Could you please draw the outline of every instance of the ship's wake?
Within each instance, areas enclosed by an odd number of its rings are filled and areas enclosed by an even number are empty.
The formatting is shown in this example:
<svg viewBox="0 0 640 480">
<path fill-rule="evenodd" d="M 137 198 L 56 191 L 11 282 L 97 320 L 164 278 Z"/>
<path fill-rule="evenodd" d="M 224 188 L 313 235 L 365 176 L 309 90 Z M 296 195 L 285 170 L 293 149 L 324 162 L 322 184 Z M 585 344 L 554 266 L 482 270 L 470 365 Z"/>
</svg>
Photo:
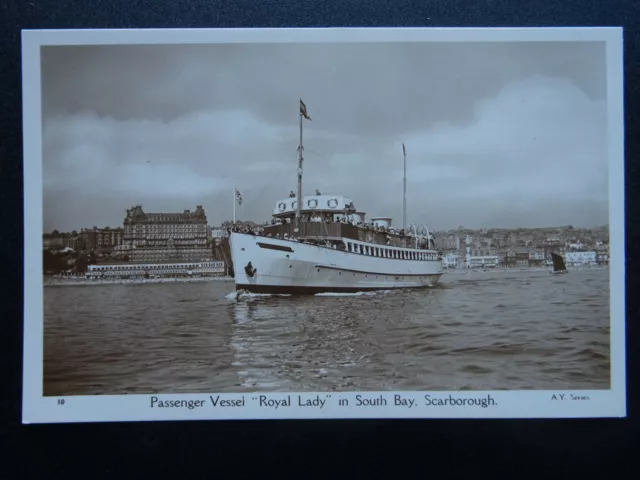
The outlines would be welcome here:
<svg viewBox="0 0 640 480">
<path fill-rule="evenodd" d="M 348 293 L 329 293 L 331 292 L 323 293 L 318 293 L 313 296 L 320 297 L 348 297 L 369 296 L 373 296 L 393 292 L 390 290 L 381 290 L 379 291 L 367 291 Z"/>
<path fill-rule="evenodd" d="M 293 295 L 289 294 L 262 294 L 246 292 L 247 291 L 234 291 L 225 296 L 225 299 L 230 300 L 238 300 L 259 298 L 280 297 L 289 297 Z"/>
<path fill-rule="evenodd" d="M 226 295 L 225 299 L 232 301 L 247 300 L 262 298 L 279 297 L 292 297 L 292 294 L 262 294 L 246 292 L 247 291 L 234 291 Z M 349 297 L 372 296 L 395 293 L 393 290 L 377 290 L 375 291 L 366 291 L 346 293 L 333 293 L 329 292 L 325 293 L 319 293 L 312 296 L 317 297 Z"/>
</svg>

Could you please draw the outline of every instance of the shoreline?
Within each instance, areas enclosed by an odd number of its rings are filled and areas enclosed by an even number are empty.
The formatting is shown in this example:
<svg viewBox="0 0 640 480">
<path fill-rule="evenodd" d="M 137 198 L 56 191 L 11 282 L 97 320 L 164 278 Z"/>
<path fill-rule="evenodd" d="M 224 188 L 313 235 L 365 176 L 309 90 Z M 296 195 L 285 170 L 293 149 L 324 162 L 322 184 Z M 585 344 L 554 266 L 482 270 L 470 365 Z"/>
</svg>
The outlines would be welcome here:
<svg viewBox="0 0 640 480">
<path fill-rule="evenodd" d="M 499 267 L 491 267 L 489 268 L 475 268 L 471 269 L 463 268 L 451 269 L 449 270 L 445 269 L 443 274 L 456 274 L 479 273 L 493 273 L 498 272 L 502 273 L 509 272 L 525 272 L 530 273 L 549 272 L 551 267 L 515 267 L 511 268 Z M 599 270 L 609 269 L 609 266 L 601 266 L 581 267 L 567 267 L 567 271 Z"/>
<path fill-rule="evenodd" d="M 91 280 L 83 278 L 65 277 L 52 277 L 43 279 L 43 287 L 87 286 L 114 285 L 168 284 L 181 283 L 222 282 L 234 282 L 233 278 L 226 276 L 215 276 L 217 277 L 170 278 L 142 279 L 97 279 Z M 453 269 L 444 271 L 442 275 L 458 275 L 472 273 L 506 273 L 517 272 L 536 273 L 548 271 L 548 268 L 540 267 L 534 267 L 532 268 L 490 268 L 485 270 L 477 269 Z M 569 268 L 568 271 L 585 270 L 598 270 L 607 269 L 609 266 L 598 266 L 596 267 Z"/>
<path fill-rule="evenodd" d="M 85 286 L 116 285 L 122 285 L 161 284 L 186 283 L 219 282 L 232 282 L 233 278 L 226 276 L 219 276 L 215 277 L 174 278 L 140 279 L 99 279 L 91 280 L 82 278 L 56 277 L 43 280 L 43 287 Z"/>
</svg>

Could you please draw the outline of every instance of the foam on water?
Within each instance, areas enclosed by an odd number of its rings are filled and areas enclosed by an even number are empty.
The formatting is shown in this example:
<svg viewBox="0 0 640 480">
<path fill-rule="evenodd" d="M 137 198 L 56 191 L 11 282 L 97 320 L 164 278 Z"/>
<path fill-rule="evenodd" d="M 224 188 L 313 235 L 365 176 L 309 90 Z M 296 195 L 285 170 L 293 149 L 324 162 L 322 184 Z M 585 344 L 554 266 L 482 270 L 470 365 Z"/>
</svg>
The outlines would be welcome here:
<svg viewBox="0 0 640 480">
<path fill-rule="evenodd" d="M 236 300 L 257 298 L 268 297 L 288 297 L 292 294 L 264 294 L 252 293 L 244 291 L 233 291 L 225 296 L 225 299 L 230 300 Z"/>
<path fill-rule="evenodd" d="M 319 293 L 314 295 L 317 297 L 348 297 L 369 296 L 373 296 L 377 294 L 377 292 L 366 292 L 344 293 L 333 293 L 327 292 L 329 293 Z"/>
</svg>

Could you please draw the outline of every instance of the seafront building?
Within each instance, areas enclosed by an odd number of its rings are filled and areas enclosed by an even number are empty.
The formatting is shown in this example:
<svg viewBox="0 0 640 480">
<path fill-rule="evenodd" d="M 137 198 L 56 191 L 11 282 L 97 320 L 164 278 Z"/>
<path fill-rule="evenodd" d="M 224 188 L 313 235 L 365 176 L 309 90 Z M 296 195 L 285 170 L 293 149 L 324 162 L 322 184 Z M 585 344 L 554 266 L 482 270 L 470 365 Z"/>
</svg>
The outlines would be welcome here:
<svg viewBox="0 0 640 480">
<path fill-rule="evenodd" d="M 92 228 L 83 228 L 78 235 L 77 246 L 87 250 L 110 250 L 123 244 L 123 228 L 111 228 L 109 227 L 99 228 L 95 226 Z"/>
<path fill-rule="evenodd" d="M 569 266 L 590 266 L 597 265 L 597 255 L 595 251 L 575 251 L 573 252 L 567 252 L 565 255 L 565 263 Z"/>
<path fill-rule="evenodd" d="M 43 234 L 43 249 L 53 251 L 66 249 L 77 250 L 100 251 L 110 251 L 122 245 L 123 228 L 119 227 L 117 228 L 105 227 L 101 228 L 94 226 L 91 228 L 82 228 L 79 233 L 75 231 L 71 232 L 60 232 L 56 231 Z"/>
<path fill-rule="evenodd" d="M 66 255 L 71 269 L 77 257 L 91 252 L 98 264 L 118 262 L 129 262 L 135 264 L 159 264 L 219 261 L 229 263 L 228 245 L 223 241 L 233 225 L 231 221 L 222 222 L 219 226 L 209 226 L 203 207 L 198 205 L 195 211 L 186 210 L 181 213 L 147 213 L 138 205 L 128 209 L 122 227 L 97 227 L 83 228 L 78 232 L 58 232 L 44 233 L 42 248 L 56 255 Z M 574 228 L 570 226 L 523 229 L 470 229 L 461 227 L 443 232 L 434 232 L 436 246 L 442 253 L 444 268 L 473 268 L 498 267 L 525 268 L 551 265 L 551 251 L 560 254 L 568 266 L 593 265 L 608 265 L 610 256 L 608 226 L 585 229 Z M 236 221 L 235 228 L 249 228 L 256 232 L 272 227 L 271 223 L 259 224 L 248 221 Z"/>
<path fill-rule="evenodd" d="M 139 204 L 128 210 L 124 222 L 124 230 L 123 243 L 130 262 L 135 263 L 204 262 L 212 260 L 212 251 L 210 247 L 210 235 L 207 223 L 207 218 L 202 206 L 197 206 L 195 211 L 186 210 L 181 213 L 146 213 Z"/>
<path fill-rule="evenodd" d="M 443 253 L 445 268 L 482 268 L 495 265 L 499 267 L 514 268 L 540 267 L 552 264 L 551 251 L 560 254 L 568 265 L 607 265 L 609 261 L 609 234 L 607 225 L 588 229 L 573 228 L 572 226 L 520 229 L 468 229 L 460 226 L 456 229 L 436 233 L 436 245 Z M 453 258 L 458 258 L 457 267 L 453 267 Z"/>
<path fill-rule="evenodd" d="M 125 263 L 121 264 L 93 265 L 88 266 L 86 274 L 86 278 L 91 279 L 127 279 L 160 278 L 203 277 L 220 276 L 225 274 L 225 266 L 224 262 L 190 262 L 192 263 L 146 264 L 135 264 Z"/>
<path fill-rule="evenodd" d="M 443 255 L 442 259 L 444 268 L 458 268 L 459 264 L 459 259 L 457 254 L 452 252 L 448 252 Z"/>
</svg>

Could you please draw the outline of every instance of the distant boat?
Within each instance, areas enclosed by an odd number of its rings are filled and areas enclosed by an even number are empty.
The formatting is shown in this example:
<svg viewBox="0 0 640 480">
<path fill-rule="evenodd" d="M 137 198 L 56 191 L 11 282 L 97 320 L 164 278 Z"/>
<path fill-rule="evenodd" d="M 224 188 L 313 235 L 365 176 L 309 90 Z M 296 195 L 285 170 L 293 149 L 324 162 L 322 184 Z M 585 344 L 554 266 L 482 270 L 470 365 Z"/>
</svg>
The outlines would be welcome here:
<svg viewBox="0 0 640 480">
<path fill-rule="evenodd" d="M 567 273 L 566 265 L 565 264 L 563 258 L 559 255 L 555 253 L 551 252 L 551 255 L 553 263 L 553 270 L 550 271 L 551 274 L 560 274 Z"/>
</svg>

